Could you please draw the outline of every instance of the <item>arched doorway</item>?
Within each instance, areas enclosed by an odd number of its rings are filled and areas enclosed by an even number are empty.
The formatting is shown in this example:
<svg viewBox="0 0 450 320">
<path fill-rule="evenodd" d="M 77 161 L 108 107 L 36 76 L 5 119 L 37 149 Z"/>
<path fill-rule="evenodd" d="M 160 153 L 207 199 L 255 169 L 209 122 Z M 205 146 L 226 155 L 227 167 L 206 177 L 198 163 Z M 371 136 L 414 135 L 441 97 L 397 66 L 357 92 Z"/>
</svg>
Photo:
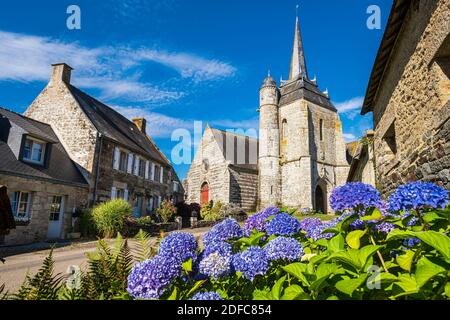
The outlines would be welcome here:
<svg viewBox="0 0 450 320">
<path fill-rule="evenodd" d="M 319 184 L 316 188 L 315 195 L 315 209 L 317 212 L 326 213 L 326 202 L 325 204 L 326 199 L 325 194 L 321 186 Z"/>
<path fill-rule="evenodd" d="M 209 202 L 209 186 L 207 182 L 204 182 L 201 187 L 201 205 L 203 205 Z"/>
</svg>

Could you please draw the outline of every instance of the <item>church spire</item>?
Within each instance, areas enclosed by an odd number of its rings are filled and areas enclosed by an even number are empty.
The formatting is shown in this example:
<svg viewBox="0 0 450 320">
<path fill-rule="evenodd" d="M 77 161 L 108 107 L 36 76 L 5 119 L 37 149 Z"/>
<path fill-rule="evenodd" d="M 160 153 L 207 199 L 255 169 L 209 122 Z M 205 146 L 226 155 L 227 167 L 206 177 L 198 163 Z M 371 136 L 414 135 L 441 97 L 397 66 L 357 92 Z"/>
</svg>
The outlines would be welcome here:
<svg viewBox="0 0 450 320">
<path fill-rule="evenodd" d="M 305 56 L 303 48 L 302 38 L 300 28 L 299 20 L 297 14 L 296 20 L 295 33 L 293 50 L 290 69 L 290 73 L 289 80 L 295 80 L 299 78 L 308 78 L 307 70 L 306 67 Z M 298 10 L 298 5 L 297 8 Z"/>
</svg>

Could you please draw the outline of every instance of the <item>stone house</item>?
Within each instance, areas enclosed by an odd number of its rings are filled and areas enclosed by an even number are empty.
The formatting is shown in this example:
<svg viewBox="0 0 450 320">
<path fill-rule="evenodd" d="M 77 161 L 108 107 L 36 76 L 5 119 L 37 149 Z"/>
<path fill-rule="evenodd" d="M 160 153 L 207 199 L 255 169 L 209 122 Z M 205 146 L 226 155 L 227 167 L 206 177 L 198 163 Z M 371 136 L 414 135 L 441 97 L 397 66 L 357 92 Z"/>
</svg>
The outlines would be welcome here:
<svg viewBox="0 0 450 320">
<path fill-rule="evenodd" d="M 8 192 L 17 226 L 7 235 L 0 237 L 0 244 L 14 245 L 53 239 L 65 238 L 72 225 L 72 214 L 78 210 L 86 207 L 89 188 L 88 184 L 74 162 L 70 158 L 56 134 L 49 125 L 23 116 L 0 107 L 0 185 L 7 185 Z"/>
<path fill-rule="evenodd" d="M 361 113 L 362 115 L 372 112 L 375 130 L 374 141 L 374 154 L 376 166 L 376 182 L 383 194 L 389 194 L 399 185 L 409 181 L 421 180 L 434 182 L 450 189 L 450 0 L 421 1 L 417 0 L 395 0 L 381 44 L 374 64 Z"/>
<path fill-rule="evenodd" d="M 259 172 L 259 207 L 265 207 L 275 205 L 282 205 L 299 208 L 311 208 L 324 213 L 330 213 L 329 198 L 332 189 L 346 182 L 349 166 L 346 155 L 346 146 L 342 131 L 342 125 L 337 111 L 331 102 L 327 91 L 323 92 L 319 89 L 316 79 L 309 78 L 307 68 L 299 22 L 298 17 L 296 23 L 289 79 L 281 82 L 279 87 L 275 80 L 269 75 L 263 82 L 260 92 L 260 126 L 258 166 Z"/>
<path fill-rule="evenodd" d="M 186 201 L 189 203 L 197 203 L 202 204 L 219 201 L 225 204 L 234 204 L 246 211 L 255 211 L 257 203 L 257 191 L 258 177 L 257 164 L 258 140 L 247 136 L 215 129 L 207 126 L 184 182 L 186 194 Z"/>
<path fill-rule="evenodd" d="M 373 139 L 374 133 L 372 130 L 368 130 L 363 138 L 359 141 L 352 143 L 347 144 L 348 148 L 354 150 L 349 150 L 349 154 L 351 157 L 351 163 L 349 172 L 347 182 L 362 182 L 376 187 L 375 172 L 375 165 L 374 156 Z"/>
<path fill-rule="evenodd" d="M 51 80 L 26 111 L 25 115 L 50 125 L 71 157 L 80 169 L 89 184 L 89 205 L 117 198 L 123 198 L 132 205 L 134 217 L 139 217 L 149 214 L 161 204 L 162 200 L 167 199 L 177 200 L 183 198 L 183 189 L 171 165 L 158 149 L 146 132 L 146 119 L 140 119 L 128 120 L 113 109 L 82 91 L 71 84 L 71 76 L 72 68 L 66 64 L 62 63 L 53 65 Z"/>
</svg>

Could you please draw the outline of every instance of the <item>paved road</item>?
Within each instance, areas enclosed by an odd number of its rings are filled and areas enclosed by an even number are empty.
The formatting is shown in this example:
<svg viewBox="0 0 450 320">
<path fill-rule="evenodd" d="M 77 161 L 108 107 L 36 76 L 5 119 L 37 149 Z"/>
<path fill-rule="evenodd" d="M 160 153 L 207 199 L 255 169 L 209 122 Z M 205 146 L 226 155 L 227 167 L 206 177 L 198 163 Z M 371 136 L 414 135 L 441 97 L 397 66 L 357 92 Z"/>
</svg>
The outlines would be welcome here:
<svg viewBox="0 0 450 320">
<path fill-rule="evenodd" d="M 20 287 L 28 271 L 31 274 L 35 274 L 41 266 L 43 261 L 49 254 L 49 250 L 41 250 L 39 251 L 8 256 L 5 264 L 0 264 L 0 284 L 5 283 L 6 289 L 11 293 L 16 292 Z M 53 256 L 55 263 L 55 274 L 58 273 L 66 274 L 68 266 L 78 266 L 82 269 L 87 266 L 86 252 L 95 252 L 97 242 L 88 242 L 86 243 L 80 243 L 54 249 Z M 209 228 L 200 228 L 202 229 L 182 230 L 186 232 L 190 232 L 197 236 L 199 236 L 209 230 Z M 135 243 L 132 239 L 128 241 L 133 254 Z M 111 246 L 115 240 L 108 240 Z"/>
</svg>

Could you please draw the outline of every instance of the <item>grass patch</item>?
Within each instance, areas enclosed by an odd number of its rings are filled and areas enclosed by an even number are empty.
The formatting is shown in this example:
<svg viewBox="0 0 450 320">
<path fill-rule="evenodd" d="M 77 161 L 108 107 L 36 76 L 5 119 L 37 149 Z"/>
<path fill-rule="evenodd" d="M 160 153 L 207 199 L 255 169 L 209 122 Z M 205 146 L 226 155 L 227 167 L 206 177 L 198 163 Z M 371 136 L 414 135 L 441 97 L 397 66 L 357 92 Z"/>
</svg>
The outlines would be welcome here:
<svg viewBox="0 0 450 320">
<path fill-rule="evenodd" d="M 301 221 L 302 220 L 306 218 L 318 218 L 322 220 L 323 221 L 328 221 L 333 219 L 337 217 L 335 215 L 317 214 L 304 215 L 300 214 L 294 214 L 295 217 Z"/>
</svg>

